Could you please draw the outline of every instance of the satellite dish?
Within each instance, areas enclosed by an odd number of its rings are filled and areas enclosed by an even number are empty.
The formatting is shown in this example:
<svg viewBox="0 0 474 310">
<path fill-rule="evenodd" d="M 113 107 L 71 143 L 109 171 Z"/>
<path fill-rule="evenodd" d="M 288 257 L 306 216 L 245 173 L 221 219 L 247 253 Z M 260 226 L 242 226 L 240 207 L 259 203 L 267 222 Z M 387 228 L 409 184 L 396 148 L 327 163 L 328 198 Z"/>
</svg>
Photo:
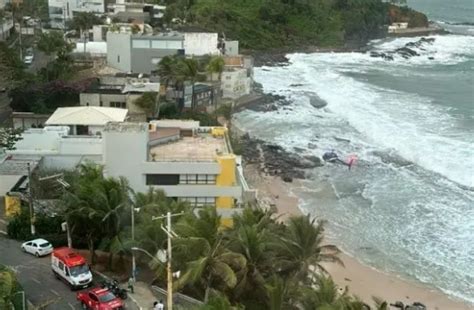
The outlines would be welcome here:
<svg viewBox="0 0 474 310">
<path fill-rule="evenodd" d="M 158 260 L 162 262 L 162 263 L 166 263 L 167 261 L 167 256 L 166 251 L 162 250 L 158 250 L 157 255 Z"/>
</svg>

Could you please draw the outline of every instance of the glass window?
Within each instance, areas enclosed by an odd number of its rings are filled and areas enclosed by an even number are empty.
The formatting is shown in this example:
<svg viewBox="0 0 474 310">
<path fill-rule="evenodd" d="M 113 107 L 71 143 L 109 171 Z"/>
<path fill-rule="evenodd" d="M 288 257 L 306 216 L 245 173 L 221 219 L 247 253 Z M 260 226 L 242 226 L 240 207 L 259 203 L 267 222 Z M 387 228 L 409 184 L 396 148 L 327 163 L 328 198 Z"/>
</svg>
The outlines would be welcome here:
<svg viewBox="0 0 474 310">
<path fill-rule="evenodd" d="M 97 296 L 92 293 L 89 293 L 89 298 L 93 301 L 97 302 L 98 300 Z"/>
<path fill-rule="evenodd" d="M 72 276 L 77 277 L 78 275 L 83 274 L 89 272 L 89 268 L 88 265 L 84 264 L 82 265 L 75 266 L 70 268 L 70 272 Z"/>
<path fill-rule="evenodd" d="M 167 41 L 167 48 L 170 49 L 182 49 L 182 41 Z"/>
<path fill-rule="evenodd" d="M 146 48 L 146 49 L 150 48 L 150 40 L 132 40 L 132 47 L 135 48 Z"/>
<path fill-rule="evenodd" d="M 105 303 L 109 302 L 117 298 L 116 297 L 116 296 L 110 292 L 108 292 L 104 294 L 99 296 L 99 301 Z"/>
<path fill-rule="evenodd" d="M 151 47 L 154 49 L 166 49 L 167 46 L 166 41 L 162 40 L 155 40 L 151 41 Z"/>
</svg>

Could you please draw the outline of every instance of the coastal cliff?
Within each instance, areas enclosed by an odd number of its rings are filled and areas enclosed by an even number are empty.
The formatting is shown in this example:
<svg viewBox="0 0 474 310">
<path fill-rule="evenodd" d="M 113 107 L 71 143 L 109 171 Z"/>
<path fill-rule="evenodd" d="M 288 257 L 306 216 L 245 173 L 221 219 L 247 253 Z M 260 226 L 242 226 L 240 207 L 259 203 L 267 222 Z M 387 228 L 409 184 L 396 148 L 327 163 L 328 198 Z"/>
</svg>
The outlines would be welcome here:
<svg viewBox="0 0 474 310">
<path fill-rule="evenodd" d="M 178 1 L 169 4 L 165 16 L 166 22 L 182 29 L 193 27 L 222 34 L 226 37 L 239 40 L 241 48 L 255 50 L 265 50 L 277 48 L 287 48 L 298 49 L 309 46 L 338 48 L 345 47 L 355 47 L 365 44 L 368 40 L 384 36 L 386 32 L 386 25 L 396 21 L 408 21 L 410 26 L 417 27 L 427 24 L 427 19 L 425 15 L 407 8 L 402 8 L 377 0 L 356 1 L 342 0 L 329 1 L 321 0 L 308 1 L 294 0 L 280 0 L 274 1 L 258 0 L 233 1 L 229 0 L 197 0 L 188 2 Z"/>
</svg>

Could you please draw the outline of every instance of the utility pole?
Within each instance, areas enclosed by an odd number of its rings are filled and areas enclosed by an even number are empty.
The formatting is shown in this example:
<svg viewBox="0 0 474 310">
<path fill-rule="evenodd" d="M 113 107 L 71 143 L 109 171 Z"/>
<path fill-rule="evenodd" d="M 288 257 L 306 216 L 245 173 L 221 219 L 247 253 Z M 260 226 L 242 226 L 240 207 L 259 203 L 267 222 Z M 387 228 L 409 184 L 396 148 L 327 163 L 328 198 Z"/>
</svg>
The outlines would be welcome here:
<svg viewBox="0 0 474 310">
<path fill-rule="evenodd" d="M 29 161 L 27 164 L 28 176 L 28 197 L 29 201 L 30 219 L 30 224 L 31 234 L 34 235 L 36 234 L 34 222 L 35 221 L 34 212 L 33 200 L 32 187 L 32 176 L 31 169 Z"/>
<path fill-rule="evenodd" d="M 152 217 L 152 220 L 167 218 L 167 223 L 166 228 L 161 225 L 161 229 L 166 233 L 168 237 L 167 244 L 167 298 L 167 309 L 172 310 L 173 300 L 173 288 L 172 265 L 172 238 L 177 237 L 176 233 L 174 233 L 171 227 L 171 217 L 175 216 L 179 216 L 184 214 L 183 212 L 174 214 L 171 214 L 171 212 L 167 212 L 166 216 L 156 217 Z"/>
<path fill-rule="evenodd" d="M 131 210 L 132 234 L 132 242 L 134 245 L 135 237 L 135 222 L 134 213 L 135 213 L 133 205 L 130 206 Z M 136 261 L 135 254 L 132 250 L 132 277 L 134 284 L 136 281 Z"/>
<path fill-rule="evenodd" d="M 172 273 L 172 267 L 171 263 L 172 257 L 171 234 L 172 230 L 171 229 L 171 213 L 167 211 L 167 225 L 166 229 L 168 237 L 167 248 L 168 246 L 167 257 L 167 305 L 169 310 L 172 310 L 172 305 L 173 301 L 172 297 L 173 291 L 172 282 L 173 284 Z"/>
</svg>

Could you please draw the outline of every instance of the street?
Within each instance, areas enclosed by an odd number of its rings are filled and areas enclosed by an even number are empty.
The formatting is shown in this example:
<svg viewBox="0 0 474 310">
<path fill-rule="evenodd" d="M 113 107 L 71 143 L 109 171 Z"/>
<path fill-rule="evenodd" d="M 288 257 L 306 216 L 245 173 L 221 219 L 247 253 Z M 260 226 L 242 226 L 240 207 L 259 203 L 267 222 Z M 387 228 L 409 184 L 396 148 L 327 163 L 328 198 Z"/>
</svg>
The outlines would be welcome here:
<svg viewBox="0 0 474 310">
<path fill-rule="evenodd" d="M 0 233 L 0 263 L 5 265 L 16 271 L 17 278 L 23 287 L 28 300 L 37 306 L 49 300 L 58 299 L 56 302 L 46 307 L 49 310 L 82 309 L 79 302 L 76 299 L 76 291 L 71 291 L 69 287 L 63 282 L 55 278 L 51 270 L 50 260 L 50 256 L 39 258 L 22 252 L 20 248 L 21 242 L 9 239 Z M 127 301 L 127 309 L 134 309 L 130 304 L 130 297 Z M 99 282 L 95 274 L 94 275 L 95 283 Z"/>
<path fill-rule="evenodd" d="M 35 73 L 39 71 L 41 69 L 47 66 L 48 62 L 52 60 L 52 57 L 47 55 L 35 48 L 33 52 L 34 56 L 33 61 L 30 65 L 27 65 L 27 71 L 31 73 Z"/>
</svg>

